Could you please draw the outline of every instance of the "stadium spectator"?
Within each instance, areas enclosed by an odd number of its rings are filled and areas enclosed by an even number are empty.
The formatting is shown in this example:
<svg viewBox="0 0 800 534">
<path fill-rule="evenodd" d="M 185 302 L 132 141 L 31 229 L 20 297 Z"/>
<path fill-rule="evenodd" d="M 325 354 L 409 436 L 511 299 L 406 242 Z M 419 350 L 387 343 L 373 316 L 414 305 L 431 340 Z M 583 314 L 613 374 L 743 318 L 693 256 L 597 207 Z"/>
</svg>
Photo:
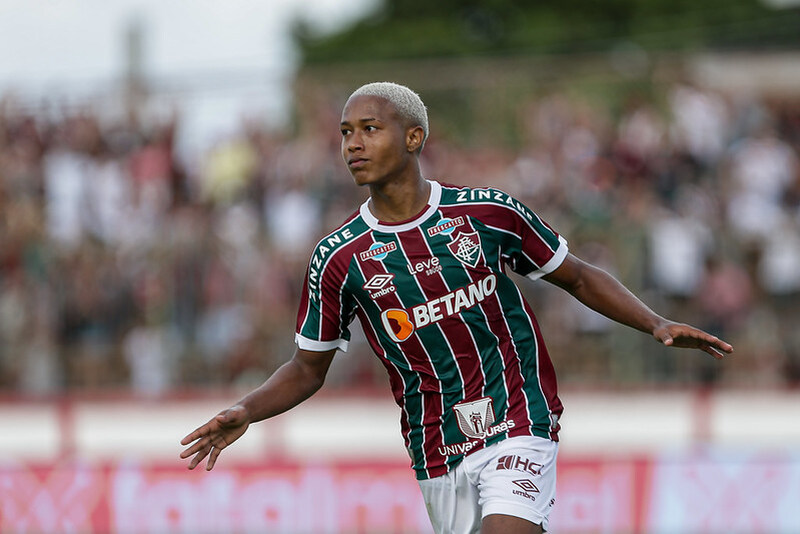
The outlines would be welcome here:
<svg viewBox="0 0 800 534">
<path fill-rule="evenodd" d="M 0 387 L 9 392 L 32 388 L 41 393 L 86 386 L 90 381 L 72 375 L 71 356 L 85 349 L 64 341 L 69 292 L 78 271 L 74 256 L 92 242 L 97 264 L 81 267 L 99 280 L 102 265 L 117 264 L 118 276 L 104 282 L 120 286 L 113 290 L 130 296 L 131 307 L 117 312 L 119 326 L 107 339 L 109 373 L 97 387 L 130 386 L 131 374 L 122 350 L 123 337 L 147 302 L 135 297 L 146 276 L 162 277 L 166 288 L 158 321 L 180 333 L 181 349 L 171 387 L 229 384 L 235 377 L 203 359 L 198 324 L 205 311 L 201 296 L 212 258 L 230 251 L 216 225 L 231 227 L 229 212 L 254 207 L 256 216 L 248 252 L 236 251 L 237 263 L 258 264 L 255 269 L 236 267 L 236 301 L 250 310 L 256 354 L 270 354 L 291 324 L 302 261 L 284 256 L 269 236 L 282 231 L 268 222 L 275 199 L 286 190 L 287 176 L 296 176 L 319 214 L 304 230 L 310 235 L 337 224 L 360 197 L 347 186 L 349 176 L 336 166 L 337 144 L 316 125 L 326 117 L 339 115 L 326 96 L 298 104 L 303 110 L 297 134 L 275 133 L 248 122 L 231 139 L 251 146 L 256 160 L 233 205 L 202 196 L 200 186 L 208 153 L 179 165 L 171 145 L 181 133 L 180 118 L 108 117 L 99 103 L 76 110 L 50 104 L 27 111 L 7 97 L 0 102 L 0 288 L 14 288 L 17 313 L 0 315 Z M 656 96 L 638 101 L 664 122 L 653 174 L 635 184 L 624 180 L 629 169 L 614 149 L 620 146 L 620 121 L 631 112 L 615 116 L 612 106 L 578 99 L 573 92 L 557 90 L 535 96 L 521 109 L 520 150 L 465 146 L 440 134 L 431 139 L 422 161 L 426 174 L 467 185 L 490 184 L 510 191 L 572 237 L 571 243 L 593 242 L 599 233 L 616 258 L 619 276 L 631 287 L 660 299 L 644 259 L 646 236 L 642 230 L 653 226 L 659 214 L 677 210 L 676 202 L 702 202 L 689 213 L 723 243 L 723 249 L 708 252 L 744 268 L 754 291 L 748 309 L 779 308 L 776 318 L 788 367 L 770 366 L 766 372 L 783 373 L 792 384 L 800 381 L 800 339 L 795 328 L 798 318 L 795 242 L 800 234 L 800 174 L 796 163 L 800 141 L 800 105 L 797 100 L 738 99 L 683 82 L 665 90 L 667 109 L 659 109 Z M 702 378 L 697 362 L 644 375 L 622 365 L 600 376 L 587 364 L 574 361 L 567 366 L 564 379 L 620 386 L 645 380 L 655 384 L 693 384 Z M 562 304 L 552 291 L 531 288 L 524 290 L 563 317 Z M 749 384 L 750 375 L 739 359 L 725 368 L 727 382 Z M 767 140 L 767 156 L 747 162 L 743 150 L 757 139 Z M 140 194 L 138 183 L 149 179 L 167 181 L 158 194 Z M 277 367 L 278 362 L 265 355 L 246 365 L 257 373 Z M 29 350 L 46 355 L 38 372 L 22 361 Z M 769 176 L 763 185 L 750 183 L 745 167 Z M 550 338 L 558 355 L 571 340 L 565 335 Z M 14 325 L 36 309 L 36 327 Z M 382 382 L 380 371 L 361 375 Z M 11 344 L 10 332 L 28 332 L 30 328 L 38 335 L 16 334 Z M 342 381 L 331 381 L 346 388 L 348 373 L 341 373 Z M 771 125 L 759 139 L 757 125 Z M 733 334 L 741 346 L 745 331 Z M 772 182 L 770 195 L 759 189 Z M 297 145 L 312 147 L 298 154 Z"/>
</svg>

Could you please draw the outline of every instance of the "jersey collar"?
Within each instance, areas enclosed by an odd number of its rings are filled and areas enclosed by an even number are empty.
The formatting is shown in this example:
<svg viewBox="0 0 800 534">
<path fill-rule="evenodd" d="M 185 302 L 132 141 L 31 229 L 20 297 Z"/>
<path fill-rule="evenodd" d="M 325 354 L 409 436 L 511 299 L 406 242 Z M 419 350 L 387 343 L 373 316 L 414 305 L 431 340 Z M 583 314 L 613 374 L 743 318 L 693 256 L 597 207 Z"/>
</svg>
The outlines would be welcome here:
<svg viewBox="0 0 800 534">
<path fill-rule="evenodd" d="M 382 222 L 375 217 L 368 208 L 369 198 L 362 204 L 359 210 L 360 215 L 367 225 L 374 230 L 387 233 L 394 233 L 406 231 L 416 227 L 429 218 L 438 210 L 441 197 L 441 185 L 435 181 L 426 180 L 430 185 L 430 191 L 427 207 L 417 216 L 407 221 L 397 224 L 391 224 Z"/>
</svg>

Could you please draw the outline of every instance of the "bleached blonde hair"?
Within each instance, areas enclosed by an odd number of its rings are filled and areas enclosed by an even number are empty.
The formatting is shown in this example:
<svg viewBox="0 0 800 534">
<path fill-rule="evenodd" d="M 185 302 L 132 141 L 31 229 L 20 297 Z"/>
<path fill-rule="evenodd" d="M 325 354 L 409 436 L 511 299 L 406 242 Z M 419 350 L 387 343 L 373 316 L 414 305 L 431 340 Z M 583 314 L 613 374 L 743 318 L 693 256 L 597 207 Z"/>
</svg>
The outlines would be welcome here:
<svg viewBox="0 0 800 534">
<path fill-rule="evenodd" d="M 423 102 L 417 93 L 403 85 L 392 82 L 374 82 L 361 86 L 350 95 L 350 99 L 359 96 L 373 96 L 385 99 L 393 105 L 400 116 L 414 126 L 420 126 L 423 130 L 423 140 L 419 150 L 421 151 L 429 133 L 429 126 L 427 110 Z"/>
</svg>

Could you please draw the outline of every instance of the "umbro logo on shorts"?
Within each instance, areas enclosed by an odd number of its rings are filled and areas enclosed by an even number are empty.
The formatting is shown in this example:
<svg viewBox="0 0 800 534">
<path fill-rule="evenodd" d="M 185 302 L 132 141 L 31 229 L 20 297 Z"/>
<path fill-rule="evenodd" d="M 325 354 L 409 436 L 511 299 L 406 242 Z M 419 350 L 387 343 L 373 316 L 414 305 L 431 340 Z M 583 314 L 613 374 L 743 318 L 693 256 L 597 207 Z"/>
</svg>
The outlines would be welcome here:
<svg viewBox="0 0 800 534">
<path fill-rule="evenodd" d="M 539 493 L 538 487 L 531 481 L 527 479 L 522 479 L 518 480 L 511 481 L 516 485 L 526 492 L 531 493 Z"/>
<path fill-rule="evenodd" d="M 540 491 L 536 485 L 530 480 L 526 479 L 520 479 L 511 481 L 523 491 L 513 489 L 512 493 L 529 499 L 535 502 L 536 498 L 533 494 L 537 493 L 537 495 Z"/>
</svg>

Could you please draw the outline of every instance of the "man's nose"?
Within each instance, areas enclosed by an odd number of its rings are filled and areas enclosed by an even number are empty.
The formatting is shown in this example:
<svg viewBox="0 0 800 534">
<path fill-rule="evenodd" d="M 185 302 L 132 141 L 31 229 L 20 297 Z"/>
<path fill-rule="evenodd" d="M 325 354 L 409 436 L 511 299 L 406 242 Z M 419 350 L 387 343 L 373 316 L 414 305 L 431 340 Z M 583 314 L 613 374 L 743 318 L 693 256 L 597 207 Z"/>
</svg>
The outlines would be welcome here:
<svg viewBox="0 0 800 534">
<path fill-rule="evenodd" d="M 354 132 L 349 137 L 347 140 L 347 150 L 351 152 L 358 150 L 363 149 L 363 145 L 361 137 L 358 133 Z"/>
</svg>

